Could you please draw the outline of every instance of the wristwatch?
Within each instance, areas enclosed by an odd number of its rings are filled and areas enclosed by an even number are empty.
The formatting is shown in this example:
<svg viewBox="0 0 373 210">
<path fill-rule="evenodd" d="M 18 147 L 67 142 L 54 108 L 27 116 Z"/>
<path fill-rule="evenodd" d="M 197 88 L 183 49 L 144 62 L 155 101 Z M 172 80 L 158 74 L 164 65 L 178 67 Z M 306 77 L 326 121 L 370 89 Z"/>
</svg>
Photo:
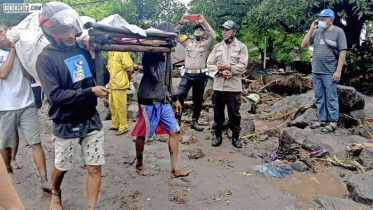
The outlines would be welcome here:
<svg viewBox="0 0 373 210">
<path fill-rule="evenodd" d="M 179 21 L 180 22 L 177 24 L 182 25 L 184 24 Z"/>
</svg>

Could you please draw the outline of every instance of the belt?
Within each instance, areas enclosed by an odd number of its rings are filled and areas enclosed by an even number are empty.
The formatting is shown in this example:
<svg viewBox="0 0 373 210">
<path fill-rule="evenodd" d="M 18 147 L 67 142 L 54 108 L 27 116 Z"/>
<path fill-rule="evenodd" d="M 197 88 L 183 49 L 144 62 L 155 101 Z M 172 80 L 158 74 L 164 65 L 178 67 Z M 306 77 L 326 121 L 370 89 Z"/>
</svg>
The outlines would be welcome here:
<svg viewBox="0 0 373 210">
<path fill-rule="evenodd" d="M 201 69 L 193 70 L 185 69 L 185 73 L 194 74 L 204 73 L 207 72 L 207 69 Z"/>
</svg>

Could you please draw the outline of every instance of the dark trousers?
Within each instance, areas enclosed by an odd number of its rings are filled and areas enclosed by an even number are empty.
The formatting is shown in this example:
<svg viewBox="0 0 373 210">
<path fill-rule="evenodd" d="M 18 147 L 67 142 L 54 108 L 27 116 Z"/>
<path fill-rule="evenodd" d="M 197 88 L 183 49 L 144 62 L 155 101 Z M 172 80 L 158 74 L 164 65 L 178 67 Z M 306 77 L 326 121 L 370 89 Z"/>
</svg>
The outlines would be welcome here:
<svg viewBox="0 0 373 210">
<path fill-rule="evenodd" d="M 44 97 L 43 91 L 41 86 L 35 86 L 37 87 L 32 87 L 33 92 L 35 101 L 36 108 L 39 109 L 43 106 L 42 105 Z"/>
<path fill-rule="evenodd" d="M 212 99 L 213 99 L 214 113 L 214 124 L 213 129 L 216 131 L 222 131 L 224 126 L 223 125 L 225 121 L 225 107 L 226 105 L 228 110 L 229 124 L 229 128 L 233 131 L 231 132 L 240 134 L 239 133 L 241 130 L 241 117 L 240 113 L 241 101 L 241 92 L 228 92 L 214 91 Z"/>
<path fill-rule="evenodd" d="M 185 73 L 180 82 L 177 94 L 179 100 L 183 108 L 184 106 L 184 102 L 187 97 L 190 88 L 193 88 L 192 92 L 193 106 L 193 114 L 192 118 L 198 120 L 202 109 L 203 99 L 204 90 L 207 83 L 207 76 L 205 73 L 193 74 Z M 181 115 L 176 118 L 181 119 Z"/>
</svg>

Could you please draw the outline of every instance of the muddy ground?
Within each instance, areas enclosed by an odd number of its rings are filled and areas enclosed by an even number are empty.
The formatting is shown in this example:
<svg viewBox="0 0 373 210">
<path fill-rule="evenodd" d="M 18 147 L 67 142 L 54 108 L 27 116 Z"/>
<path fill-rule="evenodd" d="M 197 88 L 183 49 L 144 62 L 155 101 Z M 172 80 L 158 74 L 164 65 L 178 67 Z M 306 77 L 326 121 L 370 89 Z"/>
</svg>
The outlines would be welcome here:
<svg viewBox="0 0 373 210">
<path fill-rule="evenodd" d="M 315 174 L 311 172 L 295 173 L 283 179 L 274 178 L 269 175 L 254 172 L 251 167 L 265 162 L 260 156 L 260 152 L 273 148 L 277 145 L 277 138 L 271 138 L 265 141 L 247 142 L 240 150 L 233 147 L 229 139 L 225 138 L 223 144 L 217 148 L 211 147 L 211 134 L 208 125 L 203 133 L 188 130 L 184 133 L 195 136 L 198 141 L 188 145 L 180 144 L 179 151 L 180 159 L 179 163 L 181 167 L 192 169 L 193 173 L 188 178 L 170 179 L 170 162 L 167 143 L 157 140 L 148 142 L 145 148 L 145 163 L 148 168 L 156 173 L 154 177 L 142 177 L 137 174 L 133 163 L 135 159 L 135 146 L 133 140 L 129 133 L 119 137 L 115 136 L 113 131 L 108 131 L 111 121 L 104 121 L 104 128 L 106 135 L 106 163 L 103 167 L 102 184 L 96 209 L 106 210 L 127 209 L 218 209 L 289 210 L 318 209 L 319 205 L 312 201 L 315 195 L 328 195 L 342 198 L 348 191 L 341 177 L 350 172 L 334 167 L 322 168 L 320 173 Z M 32 159 L 31 149 L 21 140 L 20 148 L 17 159 L 25 167 L 14 172 L 21 183 L 15 186 L 27 210 L 43 210 L 48 209 L 51 195 L 40 190 L 38 173 Z M 81 161 L 74 169 L 66 174 L 62 187 L 62 196 L 64 209 L 85 209 L 87 201 L 86 189 L 86 178 L 87 172 Z M 54 150 L 51 142 L 50 123 L 45 114 L 45 108 L 40 111 L 42 140 L 47 159 L 48 177 L 54 165 Z M 201 149 L 205 156 L 198 159 L 189 159 L 188 155 L 197 149 Z M 256 121 L 257 130 L 266 125 L 266 121 Z M 130 121 L 130 128 L 134 127 L 135 122 Z"/>
</svg>

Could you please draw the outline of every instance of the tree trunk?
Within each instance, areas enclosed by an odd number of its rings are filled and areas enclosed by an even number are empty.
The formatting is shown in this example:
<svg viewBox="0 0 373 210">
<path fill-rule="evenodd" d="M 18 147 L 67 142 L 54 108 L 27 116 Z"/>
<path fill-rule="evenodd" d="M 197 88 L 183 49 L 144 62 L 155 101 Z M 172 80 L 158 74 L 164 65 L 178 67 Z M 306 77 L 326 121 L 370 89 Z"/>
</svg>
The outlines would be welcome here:
<svg viewBox="0 0 373 210">
<path fill-rule="evenodd" d="M 348 19 L 346 31 L 345 30 L 347 41 L 348 39 L 348 48 L 351 49 L 353 45 L 357 45 L 355 46 L 360 47 L 360 37 L 364 24 L 364 20 L 361 19 L 359 20 L 357 15 L 352 16 L 352 14 Z"/>
<path fill-rule="evenodd" d="M 367 18 L 364 14 L 359 20 L 359 17 L 353 9 L 353 7 L 357 4 L 350 4 L 349 1 L 345 1 L 341 4 L 338 4 L 334 5 L 334 9 L 336 14 L 336 18 L 335 19 L 334 24 L 344 30 L 346 36 L 348 49 L 350 49 L 355 45 L 356 47 L 360 47 L 360 37 L 362 30 L 364 26 L 364 22 L 368 19 Z M 341 19 L 337 13 L 341 11 L 345 12 L 347 16 L 346 20 L 347 24 L 346 26 L 342 24 Z"/>
</svg>

